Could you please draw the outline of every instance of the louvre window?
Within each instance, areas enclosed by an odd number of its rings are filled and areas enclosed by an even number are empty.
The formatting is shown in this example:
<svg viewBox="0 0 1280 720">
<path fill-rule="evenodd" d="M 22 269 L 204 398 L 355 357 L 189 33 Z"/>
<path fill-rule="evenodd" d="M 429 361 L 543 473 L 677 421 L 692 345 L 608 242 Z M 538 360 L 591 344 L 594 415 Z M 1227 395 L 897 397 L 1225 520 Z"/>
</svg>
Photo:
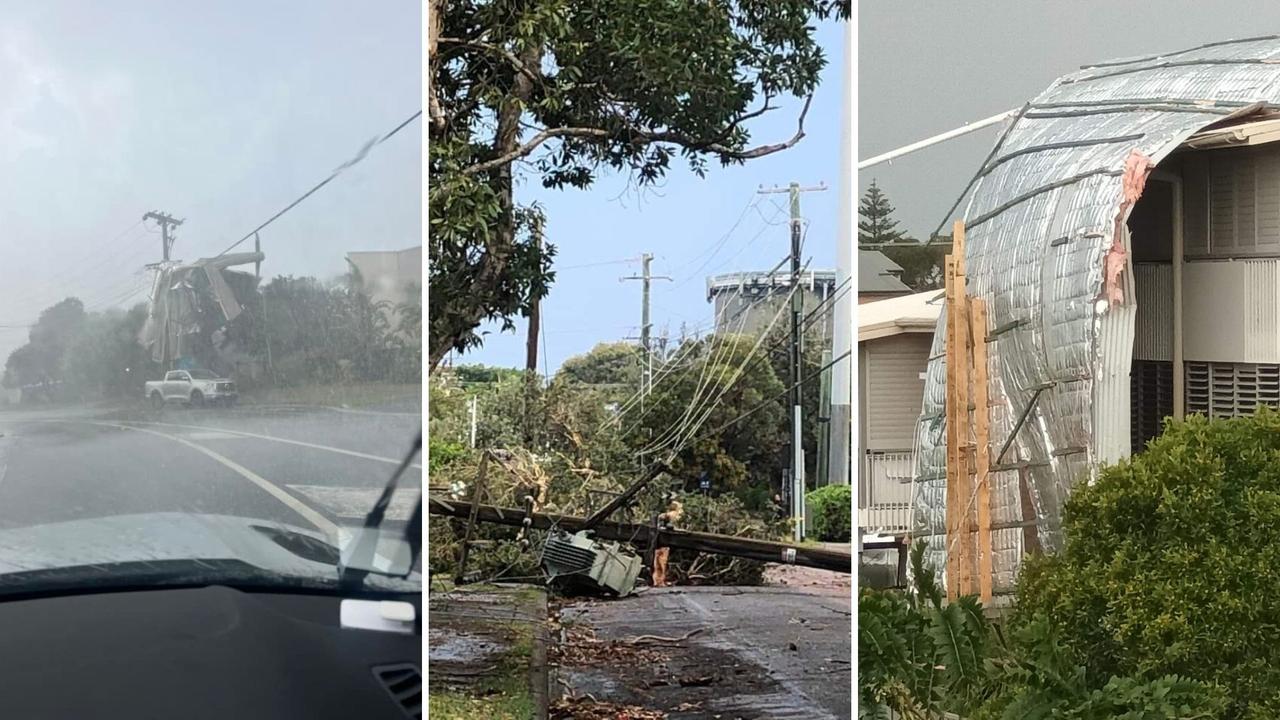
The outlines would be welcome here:
<svg viewBox="0 0 1280 720">
<path fill-rule="evenodd" d="M 1215 418 L 1224 418 L 1253 414 L 1261 404 L 1280 408 L 1280 365 L 1266 364 L 1188 362 L 1186 366 L 1186 409 L 1189 414 L 1196 413 Z"/>
<path fill-rule="evenodd" d="M 1131 449 L 1133 453 L 1142 452 L 1148 441 L 1158 436 L 1162 430 L 1164 419 L 1173 414 L 1173 375 L 1171 362 L 1136 360 L 1133 364 L 1131 376 Z"/>
</svg>

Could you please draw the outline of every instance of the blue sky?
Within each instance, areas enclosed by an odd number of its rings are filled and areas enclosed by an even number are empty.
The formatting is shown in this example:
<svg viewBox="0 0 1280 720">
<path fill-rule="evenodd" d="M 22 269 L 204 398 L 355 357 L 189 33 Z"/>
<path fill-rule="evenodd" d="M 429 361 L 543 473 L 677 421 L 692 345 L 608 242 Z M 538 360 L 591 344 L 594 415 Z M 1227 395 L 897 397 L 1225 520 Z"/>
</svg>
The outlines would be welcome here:
<svg viewBox="0 0 1280 720">
<path fill-rule="evenodd" d="M 519 201 L 541 203 L 547 214 L 545 238 L 557 246 L 557 279 L 542 307 L 546 355 L 540 350 L 539 362 L 553 372 L 566 358 L 589 351 L 595 344 L 638 335 L 641 310 L 641 283 L 634 281 L 620 282 L 618 277 L 640 273 L 640 253 L 653 253 L 652 273 L 674 277 L 674 281 L 653 283 L 652 318 L 656 335 L 666 326 L 671 336 L 678 337 L 682 320 L 689 328 L 710 326 L 713 311 L 706 298 L 706 276 L 742 270 L 770 270 L 789 250 L 786 195 L 756 195 L 758 188 L 797 182 L 808 187 L 825 181 L 829 190 L 802 195 L 802 214 L 810 221 L 804 250 L 813 268 L 834 269 L 839 205 L 841 69 L 845 53 L 843 28 L 836 21 L 820 24 L 817 36 L 829 59 L 806 122 L 806 137 L 791 149 L 732 168 L 713 167 L 702 180 L 675 162 L 662 185 L 636 192 L 623 176 L 604 176 L 589 190 L 548 191 L 529 176 L 518 190 Z M 483 346 L 457 358 L 454 362 L 523 367 L 527 321 L 516 318 L 516 333 L 501 333 L 499 325 L 491 324 Z M 793 135 L 800 102 L 789 103 L 751 126 L 755 143 L 779 142 Z M 736 228 L 729 232 L 750 202 L 754 205 Z M 710 250 L 729 234 L 716 253 Z"/>
<path fill-rule="evenodd" d="M 30 322 L 40 309 L 67 295 L 78 295 L 92 308 L 130 301 L 129 292 L 145 283 L 141 264 L 159 259 L 160 237 L 135 224 L 147 210 L 163 210 L 185 219 L 173 252 L 177 260 L 216 254 L 351 158 L 369 138 L 387 132 L 421 107 L 421 19 L 419 3 L 388 0 L 354 3 L 341 0 L 223 0 L 213 3 L 119 0 L 110 3 L 0 0 L 0 257 L 0 325 Z M 345 270 L 344 254 L 352 250 L 398 249 L 421 243 L 421 126 L 415 123 L 263 232 L 264 274 L 335 276 Z M 0 359 L 26 340 L 26 330 L 0 328 Z"/>
</svg>

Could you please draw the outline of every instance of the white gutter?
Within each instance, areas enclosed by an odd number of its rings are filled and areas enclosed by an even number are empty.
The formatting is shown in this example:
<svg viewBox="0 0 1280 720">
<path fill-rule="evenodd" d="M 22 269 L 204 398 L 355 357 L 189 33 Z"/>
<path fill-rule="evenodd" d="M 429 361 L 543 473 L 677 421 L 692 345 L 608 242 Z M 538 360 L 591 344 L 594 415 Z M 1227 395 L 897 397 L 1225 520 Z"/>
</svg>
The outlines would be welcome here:
<svg viewBox="0 0 1280 720">
<path fill-rule="evenodd" d="M 911 144 L 890 151 L 859 162 L 857 166 L 858 171 L 869 167 L 898 158 L 933 145 L 968 134 L 999 123 L 1017 114 L 1017 109 L 1012 109 L 993 116 Z"/>
</svg>

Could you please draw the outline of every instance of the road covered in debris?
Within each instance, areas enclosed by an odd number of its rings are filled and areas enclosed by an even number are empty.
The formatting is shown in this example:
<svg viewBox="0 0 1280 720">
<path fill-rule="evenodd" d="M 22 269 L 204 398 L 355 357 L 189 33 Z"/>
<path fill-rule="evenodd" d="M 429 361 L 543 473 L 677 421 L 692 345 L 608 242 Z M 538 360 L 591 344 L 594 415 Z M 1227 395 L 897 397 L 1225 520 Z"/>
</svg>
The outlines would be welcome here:
<svg viewBox="0 0 1280 720">
<path fill-rule="evenodd" d="M 553 705 L 552 717 L 715 718 L 850 718 L 851 598 L 849 575 L 806 568 L 772 566 L 766 574 L 766 585 L 751 587 L 650 587 L 621 600 L 569 600 L 559 607 L 560 641 L 552 648 L 553 675 L 562 699 Z"/>
<path fill-rule="evenodd" d="M 411 444 L 421 424 L 416 398 L 360 409 L 312 406 L 168 409 L 158 413 L 136 406 L 0 412 L 0 530 L 109 516 L 160 513 L 238 516 L 290 524 L 310 530 L 328 531 L 359 525 Z M 421 492 L 421 468 L 417 462 L 402 476 L 383 527 L 404 527 Z"/>
</svg>

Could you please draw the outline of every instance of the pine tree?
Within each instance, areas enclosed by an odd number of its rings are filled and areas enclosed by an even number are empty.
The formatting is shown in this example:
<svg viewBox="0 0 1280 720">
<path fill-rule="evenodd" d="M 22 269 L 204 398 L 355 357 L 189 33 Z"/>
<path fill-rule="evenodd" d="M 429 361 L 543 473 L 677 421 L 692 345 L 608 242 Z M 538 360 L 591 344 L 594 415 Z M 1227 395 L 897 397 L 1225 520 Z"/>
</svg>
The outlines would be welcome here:
<svg viewBox="0 0 1280 720">
<path fill-rule="evenodd" d="M 860 203 L 859 212 L 860 218 L 858 223 L 860 244 L 881 244 L 903 241 L 905 233 L 896 229 L 898 224 L 891 216 L 894 210 L 874 179 Z"/>
</svg>

